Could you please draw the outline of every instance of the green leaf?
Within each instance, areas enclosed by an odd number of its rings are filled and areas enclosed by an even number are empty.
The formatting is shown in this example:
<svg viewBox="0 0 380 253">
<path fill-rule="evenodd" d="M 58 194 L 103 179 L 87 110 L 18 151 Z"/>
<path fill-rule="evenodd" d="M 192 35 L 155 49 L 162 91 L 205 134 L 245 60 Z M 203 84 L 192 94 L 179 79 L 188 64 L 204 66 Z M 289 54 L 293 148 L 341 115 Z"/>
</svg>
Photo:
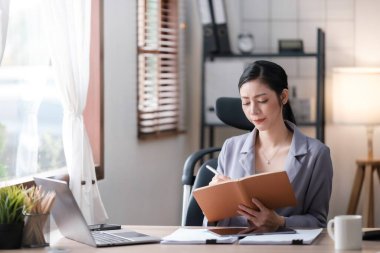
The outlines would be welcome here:
<svg viewBox="0 0 380 253">
<path fill-rule="evenodd" d="M 10 186 L 6 187 L 0 188 L 0 224 L 17 223 L 23 221 L 24 217 L 23 213 L 25 196 L 24 192 L 24 188 L 20 186 Z"/>
</svg>

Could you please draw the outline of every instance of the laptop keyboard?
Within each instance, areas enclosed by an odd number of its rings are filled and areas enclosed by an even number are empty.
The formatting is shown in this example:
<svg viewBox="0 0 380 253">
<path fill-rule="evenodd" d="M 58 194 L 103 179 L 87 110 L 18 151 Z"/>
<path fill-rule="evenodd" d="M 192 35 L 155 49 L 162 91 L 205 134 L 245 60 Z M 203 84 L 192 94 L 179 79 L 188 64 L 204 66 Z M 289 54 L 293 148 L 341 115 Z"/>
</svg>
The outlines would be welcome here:
<svg viewBox="0 0 380 253">
<path fill-rule="evenodd" d="M 126 238 L 122 238 L 118 236 L 110 234 L 103 233 L 98 231 L 93 231 L 92 234 L 95 240 L 96 244 L 119 244 L 124 243 L 132 241 Z"/>
</svg>

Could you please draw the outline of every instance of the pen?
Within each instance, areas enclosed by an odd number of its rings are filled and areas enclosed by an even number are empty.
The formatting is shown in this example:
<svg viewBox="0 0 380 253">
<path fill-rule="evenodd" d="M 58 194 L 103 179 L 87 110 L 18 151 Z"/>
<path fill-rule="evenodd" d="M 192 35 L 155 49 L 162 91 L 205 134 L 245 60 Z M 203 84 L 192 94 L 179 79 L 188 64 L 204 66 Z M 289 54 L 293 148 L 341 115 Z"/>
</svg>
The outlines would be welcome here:
<svg viewBox="0 0 380 253">
<path fill-rule="evenodd" d="M 212 172 L 216 175 L 220 175 L 220 173 L 216 170 L 210 166 L 208 165 L 206 165 L 206 168 Z"/>
</svg>

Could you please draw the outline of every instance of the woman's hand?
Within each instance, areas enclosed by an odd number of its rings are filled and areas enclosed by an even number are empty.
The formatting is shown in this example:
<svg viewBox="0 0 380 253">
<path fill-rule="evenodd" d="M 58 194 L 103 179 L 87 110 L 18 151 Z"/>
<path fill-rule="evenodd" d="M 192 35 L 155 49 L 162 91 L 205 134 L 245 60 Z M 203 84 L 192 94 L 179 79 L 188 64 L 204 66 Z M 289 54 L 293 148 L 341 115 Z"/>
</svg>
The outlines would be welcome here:
<svg viewBox="0 0 380 253">
<path fill-rule="evenodd" d="M 214 185 L 218 184 L 222 182 L 225 182 L 231 180 L 231 178 L 223 175 L 215 175 L 210 182 L 209 185 Z"/>
<path fill-rule="evenodd" d="M 253 204 L 256 205 L 259 210 L 255 210 L 249 207 L 243 205 L 239 205 L 238 213 L 241 215 L 246 217 L 250 225 L 249 230 L 257 232 L 270 232 L 275 231 L 281 226 L 285 226 L 285 219 L 283 216 L 279 216 L 274 210 L 269 209 L 262 204 L 259 200 L 253 198 L 252 201 Z"/>
</svg>

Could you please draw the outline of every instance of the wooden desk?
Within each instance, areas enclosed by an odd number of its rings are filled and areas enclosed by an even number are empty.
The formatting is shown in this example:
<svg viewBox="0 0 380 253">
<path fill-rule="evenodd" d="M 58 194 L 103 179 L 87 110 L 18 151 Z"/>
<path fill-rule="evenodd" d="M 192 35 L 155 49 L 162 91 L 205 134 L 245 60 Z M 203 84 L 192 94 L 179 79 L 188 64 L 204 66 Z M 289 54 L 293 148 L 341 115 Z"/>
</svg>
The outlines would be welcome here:
<svg viewBox="0 0 380 253">
<path fill-rule="evenodd" d="M 95 248 L 64 238 L 55 238 L 51 244 L 51 248 L 11 250 L 2 250 L 1 253 L 13 253 L 18 252 L 33 253 L 37 252 L 58 253 L 73 253 L 78 252 L 82 253 L 103 252 L 121 252 L 126 253 L 130 252 L 139 253 L 158 253 L 162 252 L 169 253 L 195 253 L 193 252 L 199 253 L 203 252 L 210 253 L 214 253 L 235 252 L 233 253 L 246 252 L 284 253 L 305 252 L 315 253 L 324 252 L 335 252 L 333 242 L 329 237 L 327 233 L 322 233 L 315 241 L 312 245 L 236 245 L 238 244 L 228 245 L 174 245 L 150 244 L 102 248 Z M 132 229 L 136 231 L 161 237 L 166 236 L 178 228 L 179 227 L 149 226 L 127 226 L 126 228 Z M 355 252 L 372 253 L 380 252 L 380 241 L 363 241 L 363 247 L 361 251 L 339 251 L 339 253 L 347 252 L 351 253 Z"/>
</svg>

